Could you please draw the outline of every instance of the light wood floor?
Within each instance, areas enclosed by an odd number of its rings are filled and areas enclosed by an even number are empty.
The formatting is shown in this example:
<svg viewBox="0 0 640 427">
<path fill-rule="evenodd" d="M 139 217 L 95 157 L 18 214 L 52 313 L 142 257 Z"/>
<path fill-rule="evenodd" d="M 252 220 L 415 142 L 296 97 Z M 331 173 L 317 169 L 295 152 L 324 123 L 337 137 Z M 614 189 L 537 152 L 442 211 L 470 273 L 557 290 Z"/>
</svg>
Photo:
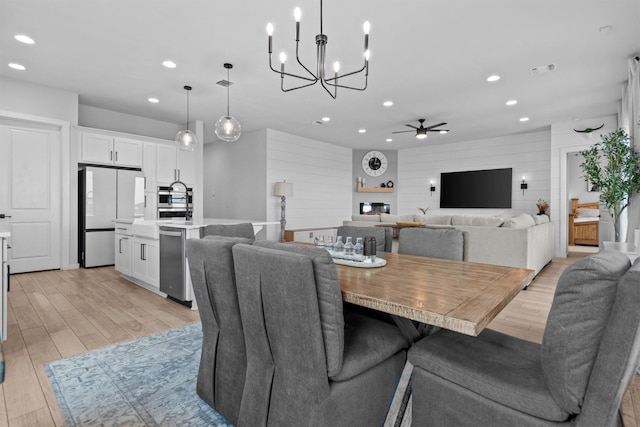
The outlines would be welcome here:
<svg viewBox="0 0 640 427">
<path fill-rule="evenodd" d="M 43 369 L 44 363 L 200 320 L 198 313 L 147 291 L 120 278 L 112 266 L 85 270 L 53 271 L 11 275 L 8 318 L 8 339 L 3 345 L 6 367 L 5 381 L 0 387 L 0 426 L 64 426 L 63 420 Z M 567 259 L 557 258 L 540 273 L 526 292 L 521 292 L 489 326 L 494 329 L 535 342 L 541 341 L 556 282 L 562 271 L 584 253 L 575 253 Z M 627 426 L 640 427 L 640 381 L 635 379 L 626 393 L 624 402 L 625 422 Z"/>
</svg>

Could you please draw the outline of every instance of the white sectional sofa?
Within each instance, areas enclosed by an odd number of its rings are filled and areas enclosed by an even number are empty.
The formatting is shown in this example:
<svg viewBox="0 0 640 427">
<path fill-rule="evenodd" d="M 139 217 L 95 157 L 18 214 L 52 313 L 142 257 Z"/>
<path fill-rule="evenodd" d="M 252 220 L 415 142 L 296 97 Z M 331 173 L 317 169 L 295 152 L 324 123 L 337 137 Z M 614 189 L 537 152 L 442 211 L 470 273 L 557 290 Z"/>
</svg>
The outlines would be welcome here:
<svg viewBox="0 0 640 427">
<path fill-rule="evenodd" d="M 363 226 L 372 226 L 382 223 L 395 226 L 397 222 L 419 222 L 432 226 L 447 226 L 457 228 L 463 231 L 464 239 L 464 254 L 463 259 L 466 261 L 527 268 L 534 270 L 536 274 L 548 263 L 552 260 L 554 253 L 553 226 L 546 215 L 536 215 L 522 214 L 506 219 L 495 216 L 444 214 L 412 215 L 397 215 L 382 214 L 378 215 L 353 215 L 351 221 L 344 221 L 342 225 Z"/>
</svg>

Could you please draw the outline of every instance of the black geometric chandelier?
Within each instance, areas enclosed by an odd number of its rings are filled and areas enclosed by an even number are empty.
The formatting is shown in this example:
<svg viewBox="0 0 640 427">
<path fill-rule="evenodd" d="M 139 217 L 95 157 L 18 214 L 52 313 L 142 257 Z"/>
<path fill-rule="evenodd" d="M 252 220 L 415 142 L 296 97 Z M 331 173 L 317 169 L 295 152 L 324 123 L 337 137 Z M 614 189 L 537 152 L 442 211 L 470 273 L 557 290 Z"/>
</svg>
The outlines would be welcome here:
<svg viewBox="0 0 640 427">
<path fill-rule="evenodd" d="M 296 59 L 298 63 L 308 73 L 304 75 L 298 75 L 285 72 L 286 55 L 283 51 L 280 55 L 281 66 L 279 71 L 273 68 L 272 63 L 272 36 L 274 28 L 270 22 L 267 26 L 268 42 L 269 65 L 272 71 L 279 74 L 281 78 L 281 91 L 286 92 L 314 85 L 319 82 L 329 95 L 335 99 L 337 96 L 337 87 L 348 89 L 364 91 L 367 87 L 369 54 L 368 43 L 370 25 L 368 21 L 364 23 L 364 65 L 358 70 L 340 75 L 339 70 L 340 66 L 338 62 L 334 63 L 334 76 L 327 79 L 325 71 L 325 62 L 326 48 L 328 37 L 323 32 L 322 0 L 320 0 L 320 34 L 316 35 L 315 39 L 317 47 L 316 55 L 317 59 L 316 73 L 313 72 L 302 63 L 299 58 L 299 43 L 301 11 L 297 6 L 294 11 L 294 15 L 296 22 Z M 364 87 L 359 87 L 348 86 L 340 83 L 338 80 L 364 72 Z M 295 78 L 309 82 L 298 86 L 285 89 L 284 84 L 284 77 L 287 76 Z"/>
</svg>

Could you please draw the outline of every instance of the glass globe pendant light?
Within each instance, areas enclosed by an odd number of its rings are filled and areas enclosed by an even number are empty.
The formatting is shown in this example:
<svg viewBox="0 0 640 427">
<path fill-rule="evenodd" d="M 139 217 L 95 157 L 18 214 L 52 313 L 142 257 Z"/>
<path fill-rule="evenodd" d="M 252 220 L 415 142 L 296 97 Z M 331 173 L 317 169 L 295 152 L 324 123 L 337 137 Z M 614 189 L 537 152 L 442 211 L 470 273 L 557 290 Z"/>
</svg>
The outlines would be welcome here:
<svg viewBox="0 0 640 427">
<path fill-rule="evenodd" d="M 226 84 L 227 88 L 227 114 L 220 117 L 215 124 L 215 135 L 221 140 L 227 142 L 233 142 L 238 140 L 241 134 L 241 126 L 238 120 L 229 114 L 229 86 L 232 84 L 229 80 L 229 70 L 234 66 L 229 63 L 225 63 L 224 66 L 227 70 L 227 80 Z"/>
<path fill-rule="evenodd" d="M 187 92 L 187 120 L 186 129 L 178 132 L 175 139 L 175 143 L 178 148 L 182 150 L 190 151 L 194 151 L 198 143 L 197 137 L 195 133 L 189 130 L 189 92 L 193 88 L 190 86 L 184 86 L 184 88 Z"/>
</svg>

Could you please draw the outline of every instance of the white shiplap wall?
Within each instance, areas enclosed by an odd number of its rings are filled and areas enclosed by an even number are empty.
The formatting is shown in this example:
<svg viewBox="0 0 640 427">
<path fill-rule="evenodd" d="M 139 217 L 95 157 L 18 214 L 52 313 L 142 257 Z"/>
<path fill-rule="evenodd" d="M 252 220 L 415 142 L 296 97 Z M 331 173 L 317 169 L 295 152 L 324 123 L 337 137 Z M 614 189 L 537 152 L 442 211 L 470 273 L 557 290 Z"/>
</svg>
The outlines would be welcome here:
<svg viewBox="0 0 640 427">
<path fill-rule="evenodd" d="M 286 216 L 287 220 L 287 229 L 305 228 L 341 225 L 343 221 L 351 217 L 352 187 L 352 149 L 267 129 L 267 165 L 266 190 L 268 195 L 267 202 L 267 221 L 280 221 L 280 198 L 273 196 L 274 182 L 286 180 L 293 183 L 293 196 L 287 198 Z M 279 238 L 270 234 L 269 238 Z"/>
<path fill-rule="evenodd" d="M 399 214 L 420 214 L 418 208 L 428 207 L 430 213 L 438 212 L 447 213 L 477 213 L 491 215 L 513 216 L 522 213 L 537 214 L 536 202 L 539 198 L 550 200 L 550 149 L 551 139 L 550 130 L 537 132 L 456 143 L 435 145 L 409 149 L 398 150 L 398 181 L 397 185 Z M 512 209 L 439 209 L 440 181 L 440 172 L 446 172 L 488 169 L 513 168 L 513 176 Z M 528 189 L 523 193 L 520 187 L 523 174 L 528 184 Z M 429 184 L 432 180 L 436 187 L 435 193 L 430 193 Z"/>
</svg>

